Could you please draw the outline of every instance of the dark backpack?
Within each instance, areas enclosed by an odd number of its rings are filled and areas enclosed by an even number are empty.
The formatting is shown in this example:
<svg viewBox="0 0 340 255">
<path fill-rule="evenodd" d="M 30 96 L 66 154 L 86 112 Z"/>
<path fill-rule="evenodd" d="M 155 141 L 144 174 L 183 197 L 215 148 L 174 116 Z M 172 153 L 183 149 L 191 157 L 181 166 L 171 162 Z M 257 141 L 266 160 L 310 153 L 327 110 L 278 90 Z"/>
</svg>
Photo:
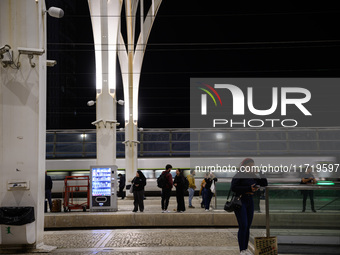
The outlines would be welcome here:
<svg viewBox="0 0 340 255">
<path fill-rule="evenodd" d="M 165 187 L 168 182 L 166 177 L 166 173 L 164 174 L 162 173 L 157 179 L 157 186 L 160 188 L 165 188 Z"/>
<path fill-rule="evenodd" d="M 187 178 L 185 176 L 184 179 L 184 190 L 187 190 L 189 187 L 189 182 Z"/>
</svg>

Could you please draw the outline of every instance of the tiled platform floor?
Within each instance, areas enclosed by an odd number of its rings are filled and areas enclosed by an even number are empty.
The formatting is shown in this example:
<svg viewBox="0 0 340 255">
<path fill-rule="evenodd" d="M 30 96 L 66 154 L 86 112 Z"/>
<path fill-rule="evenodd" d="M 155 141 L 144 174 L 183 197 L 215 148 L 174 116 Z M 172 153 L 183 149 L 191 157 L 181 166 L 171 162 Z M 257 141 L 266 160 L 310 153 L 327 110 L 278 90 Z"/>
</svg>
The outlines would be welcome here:
<svg viewBox="0 0 340 255">
<path fill-rule="evenodd" d="M 78 255 L 87 255 L 91 254 L 106 255 L 112 254 L 113 255 L 140 255 L 183 254 L 192 255 L 199 254 L 234 255 L 239 254 L 237 239 L 237 229 L 219 229 L 201 228 L 199 229 L 127 229 L 105 230 L 49 231 L 45 232 L 44 241 L 45 245 L 58 247 L 56 249 L 46 254 L 54 254 L 59 255 L 63 254 Z M 28 254 L 37 254 L 35 253 L 25 253 Z"/>
</svg>

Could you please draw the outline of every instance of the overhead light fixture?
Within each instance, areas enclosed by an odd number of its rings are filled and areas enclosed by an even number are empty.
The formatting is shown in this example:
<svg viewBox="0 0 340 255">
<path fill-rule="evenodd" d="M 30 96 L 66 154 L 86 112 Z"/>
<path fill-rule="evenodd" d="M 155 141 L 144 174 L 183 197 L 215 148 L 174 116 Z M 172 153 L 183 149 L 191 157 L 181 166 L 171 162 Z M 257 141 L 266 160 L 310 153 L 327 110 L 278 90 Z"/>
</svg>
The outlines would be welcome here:
<svg viewBox="0 0 340 255">
<path fill-rule="evenodd" d="M 46 60 L 46 65 L 49 67 L 54 67 L 57 63 L 57 61 L 55 60 Z"/>
<path fill-rule="evenodd" d="M 96 102 L 97 101 L 91 100 L 87 102 L 88 107 L 89 106 L 93 106 Z"/>
<path fill-rule="evenodd" d="M 28 48 L 18 47 L 19 57 L 18 55 L 18 60 L 17 65 L 19 69 L 21 65 L 21 63 L 19 61 L 21 53 L 22 54 L 28 55 L 29 61 L 30 64 L 33 69 L 36 65 L 36 64 L 32 62 L 34 55 L 40 56 L 45 53 L 45 50 L 43 49 Z"/>
<path fill-rule="evenodd" d="M 10 46 L 6 44 L 0 48 L 0 59 L 2 63 L 3 67 L 5 67 L 9 66 L 14 63 L 12 55 L 10 51 L 11 47 Z"/>
<path fill-rule="evenodd" d="M 96 102 L 97 101 L 91 100 L 87 102 L 88 107 L 89 106 L 93 106 Z M 125 102 L 123 101 L 125 100 L 119 100 L 115 102 L 118 103 L 118 104 L 123 106 Z"/>
<path fill-rule="evenodd" d="M 47 12 L 51 17 L 58 18 L 62 18 L 64 16 L 64 12 L 61 8 L 55 7 L 51 7 L 47 10 L 43 12 L 45 13 Z"/>
<path fill-rule="evenodd" d="M 118 104 L 123 106 L 125 102 L 123 101 L 125 100 L 119 100 L 115 102 L 119 103 Z"/>
</svg>

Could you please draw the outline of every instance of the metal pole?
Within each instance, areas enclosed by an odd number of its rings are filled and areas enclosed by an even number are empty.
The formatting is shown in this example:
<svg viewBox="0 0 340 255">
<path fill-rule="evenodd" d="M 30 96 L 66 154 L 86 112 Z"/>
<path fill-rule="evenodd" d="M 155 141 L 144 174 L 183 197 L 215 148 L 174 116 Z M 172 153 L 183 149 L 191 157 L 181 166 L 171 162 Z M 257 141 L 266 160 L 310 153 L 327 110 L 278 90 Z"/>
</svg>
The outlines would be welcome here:
<svg viewBox="0 0 340 255">
<path fill-rule="evenodd" d="M 266 189 L 265 194 L 265 202 L 266 210 L 265 208 L 266 212 L 266 237 L 270 237 L 270 222 L 269 205 L 269 189 Z"/>
</svg>

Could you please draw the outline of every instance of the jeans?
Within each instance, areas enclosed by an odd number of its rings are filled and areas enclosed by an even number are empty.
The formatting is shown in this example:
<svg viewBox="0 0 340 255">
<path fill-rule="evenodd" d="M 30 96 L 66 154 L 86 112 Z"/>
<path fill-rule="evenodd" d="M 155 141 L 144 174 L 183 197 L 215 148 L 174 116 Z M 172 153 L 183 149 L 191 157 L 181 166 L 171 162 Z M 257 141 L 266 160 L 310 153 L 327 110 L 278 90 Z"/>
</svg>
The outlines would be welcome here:
<svg viewBox="0 0 340 255">
<path fill-rule="evenodd" d="M 177 189 L 176 193 L 177 207 L 177 212 L 182 211 L 184 212 L 185 210 L 184 193 L 184 191 L 180 190 L 182 191 L 178 191 Z"/>
<path fill-rule="evenodd" d="M 48 202 L 49 206 L 51 212 L 52 210 L 52 203 L 51 194 L 51 190 L 45 190 L 45 199 L 48 199 Z M 46 210 L 47 212 L 47 207 Z"/>
<path fill-rule="evenodd" d="M 119 196 L 121 196 L 124 200 L 125 196 L 124 191 L 124 187 L 119 187 L 119 193 L 118 191 Z"/>
<path fill-rule="evenodd" d="M 235 214 L 239 225 L 238 238 L 239 247 L 240 251 L 245 250 L 248 248 L 249 237 L 250 229 L 252 223 L 254 212 L 254 206 L 253 197 L 250 195 L 243 195 L 241 198 L 242 203 L 242 207 L 239 209 L 234 211 Z"/>
<path fill-rule="evenodd" d="M 201 193 L 202 199 L 201 206 L 205 207 L 205 188 L 203 188 Z"/>
<path fill-rule="evenodd" d="M 208 209 L 209 211 L 210 204 L 213 194 L 210 189 L 208 189 L 204 188 L 204 201 L 205 209 Z"/>
<path fill-rule="evenodd" d="M 139 208 L 139 209 L 142 213 L 144 210 L 144 190 L 138 190 L 140 191 L 135 191 L 133 192 L 134 198 L 134 211 L 138 211 L 138 206 Z"/>
<path fill-rule="evenodd" d="M 303 197 L 303 210 L 307 209 L 306 208 L 306 201 L 308 196 L 309 196 L 311 205 L 311 209 L 314 210 L 315 210 L 314 205 L 314 194 L 313 190 L 304 190 L 302 191 Z"/>
<path fill-rule="evenodd" d="M 189 188 L 188 190 L 189 194 L 189 206 L 192 206 L 192 201 L 194 194 L 194 189 L 193 188 Z"/>
<path fill-rule="evenodd" d="M 168 206 L 171 193 L 171 189 L 162 189 L 162 195 L 161 204 L 162 210 L 167 210 Z"/>
</svg>

